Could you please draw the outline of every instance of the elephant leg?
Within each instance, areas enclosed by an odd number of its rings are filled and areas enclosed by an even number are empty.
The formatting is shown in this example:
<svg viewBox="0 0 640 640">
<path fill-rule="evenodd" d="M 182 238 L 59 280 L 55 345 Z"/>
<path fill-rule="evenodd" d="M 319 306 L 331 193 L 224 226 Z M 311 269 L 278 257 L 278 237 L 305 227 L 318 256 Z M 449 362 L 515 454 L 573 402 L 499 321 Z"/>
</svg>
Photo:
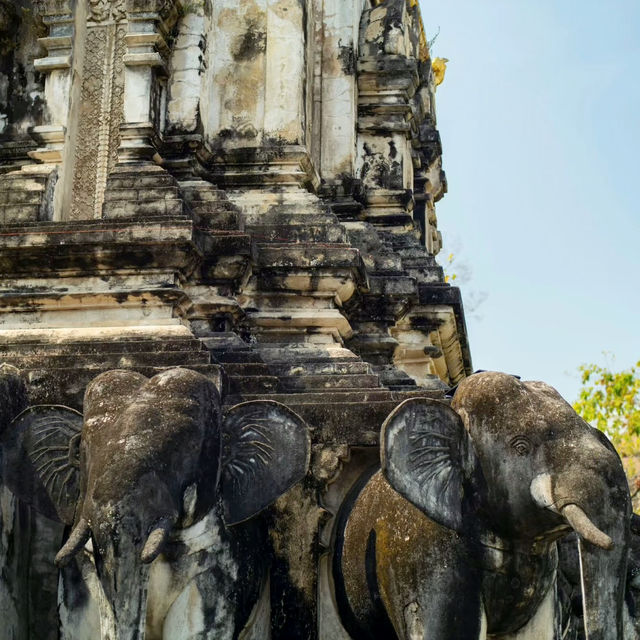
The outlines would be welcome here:
<svg viewBox="0 0 640 640">
<path fill-rule="evenodd" d="M 399 640 L 481 640 L 484 636 L 484 613 L 482 595 L 482 572 L 465 540 L 452 531 L 429 520 L 419 511 L 409 505 L 376 475 L 369 483 L 371 494 L 363 492 L 360 506 L 374 509 L 378 503 L 386 506 L 387 510 L 383 517 L 377 518 L 374 530 L 363 529 L 365 541 L 363 576 L 372 601 L 381 603 Z M 382 635 L 382 629 L 373 628 L 370 635 L 387 639 L 390 634 Z M 364 520 L 354 508 L 354 523 Z M 373 506 L 366 504 L 364 499 L 374 498 Z"/>
<path fill-rule="evenodd" d="M 483 640 L 486 636 L 486 622 L 482 599 L 481 582 L 478 572 L 467 565 L 459 563 L 447 563 L 437 567 L 431 567 L 428 571 L 417 569 L 420 578 L 411 581 L 404 579 L 394 570 L 398 568 L 397 562 L 395 566 L 389 566 L 388 571 L 378 571 L 377 582 L 387 615 L 399 640 Z"/>
</svg>

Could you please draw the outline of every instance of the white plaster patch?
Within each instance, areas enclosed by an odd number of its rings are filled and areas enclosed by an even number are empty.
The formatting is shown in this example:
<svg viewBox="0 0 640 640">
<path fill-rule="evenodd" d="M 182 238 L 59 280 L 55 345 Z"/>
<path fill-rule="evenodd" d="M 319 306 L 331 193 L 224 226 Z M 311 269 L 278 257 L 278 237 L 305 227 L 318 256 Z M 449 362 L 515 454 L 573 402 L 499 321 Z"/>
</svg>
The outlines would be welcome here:
<svg viewBox="0 0 640 640">
<path fill-rule="evenodd" d="M 555 588 L 550 588 L 548 592 L 533 618 L 520 630 L 514 634 L 510 634 L 501 636 L 502 640 L 554 640 L 555 636 Z"/>
<path fill-rule="evenodd" d="M 206 632 L 205 619 L 203 611 L 203 604 L 201 596 L 195 584 L 191 583 L 176 600 L 174 605 L 169 612 L 165 621 L 162 636 L 163 640 L 181 640 L 195 637 Z"/>
</svg>

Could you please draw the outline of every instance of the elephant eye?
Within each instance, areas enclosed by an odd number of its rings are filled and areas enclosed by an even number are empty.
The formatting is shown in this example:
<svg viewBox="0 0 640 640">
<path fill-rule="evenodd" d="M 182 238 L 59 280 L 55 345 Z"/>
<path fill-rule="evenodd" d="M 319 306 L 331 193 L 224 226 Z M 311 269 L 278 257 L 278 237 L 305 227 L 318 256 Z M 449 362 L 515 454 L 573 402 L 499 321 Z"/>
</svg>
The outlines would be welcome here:
<svg viewBox="0 0 640 640">
<path fill-rule="evenodd" d="M 515 449 L 516 453 L 521 456 L 524 456 L 529 454 L 531 450 L 531 444 L 529 440 L 524 436 L 517 436 L 511 440 L 510 444 L 513 449 Z"/>
</svg>

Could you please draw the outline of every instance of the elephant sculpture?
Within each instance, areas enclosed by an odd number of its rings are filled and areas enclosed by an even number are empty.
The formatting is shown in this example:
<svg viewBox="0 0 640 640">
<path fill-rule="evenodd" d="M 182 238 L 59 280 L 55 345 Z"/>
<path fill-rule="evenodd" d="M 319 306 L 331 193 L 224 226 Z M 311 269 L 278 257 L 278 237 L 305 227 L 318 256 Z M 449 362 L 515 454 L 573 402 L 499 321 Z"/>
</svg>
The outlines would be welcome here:
<svg viewBox="0 0 640 640">
<path fill-rule="evenodd" d="M 345 627 L 354 639 L 469 640 L 488 637 L 554 640 L 561 637 L 556 592 L 558 557 L 556 541 L 573 530 L 578 536 L 585 634 L 591 640 L 620 640 L 623 636 L 623 606 L 629 539 L 630 497 L 620 458 L 605 436 L 585 423 L 553 388 L 539 382 L 524 382 L 504 374 L 486 371 L 469 377 L 460 384 L 450 404 L 430 399 L 409 399 L 394 410 L 386 420 L 381 431 L 381 470 L 370 470 L 352 490 L 338 518 L 333 565 L 337 604 Z"/>
<path fill-rule="evenodd" d="M 309 464 L 310 438 L 306 425 L 296 414 L 277 402 L 257 401 L 239 404 L 222 416 L 219 394 L 206 376 L 183 367 L 164 371 L 150 379 L 132 371 L 116 370 L 101 374 L 86 387 L 83 415 L 65 407 L 33 406 L 17 416 L 2 435 L 4 482 L 12 492 L 39 512 L 68 525 L 71 531 L 54 561 L 62 570 L 61 614 L 73 629 L 62 637 L 124 640 L 237 638 L 260 599 L 268 575 L 268 536 L 262 519 L 254 517 L 305 476 Z M 99 630 L 82 630 L 98 619 Z"/>
</svg>

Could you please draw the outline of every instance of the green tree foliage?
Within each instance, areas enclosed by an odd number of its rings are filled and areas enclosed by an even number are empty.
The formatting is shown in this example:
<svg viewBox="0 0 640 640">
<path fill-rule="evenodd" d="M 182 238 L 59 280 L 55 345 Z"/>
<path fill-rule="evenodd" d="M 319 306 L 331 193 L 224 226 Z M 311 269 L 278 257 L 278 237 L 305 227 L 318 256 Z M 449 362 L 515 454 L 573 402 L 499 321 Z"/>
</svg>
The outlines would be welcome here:
<svg viewBox="0 0 640 640">
<path fill-rule="evenodd" d="M 618 372 L 613 371 L 609 368 L 592 364 L 580 366 L 582 386 L 579 397 L 573 408 L 588 422 L 608 435 L 620 454 L 628 477 L 635 510 L 640 509 L 640 360 L 636 365 Z"/>
</svg>

